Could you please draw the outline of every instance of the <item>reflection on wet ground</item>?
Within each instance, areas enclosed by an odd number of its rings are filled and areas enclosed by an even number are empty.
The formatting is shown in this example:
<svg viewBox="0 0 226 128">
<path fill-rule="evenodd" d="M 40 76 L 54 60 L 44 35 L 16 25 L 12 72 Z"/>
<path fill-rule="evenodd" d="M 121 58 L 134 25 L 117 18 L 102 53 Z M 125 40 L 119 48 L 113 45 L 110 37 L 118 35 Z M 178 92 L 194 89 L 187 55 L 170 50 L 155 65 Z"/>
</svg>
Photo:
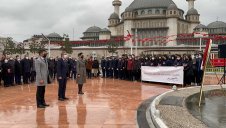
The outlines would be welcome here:
<svg viewBox="0 0 226 128">
<path fill-rule="evenodd" d="M 137 108 L 141 102 L 151 97 L 162 93 L 169 90 L 171 87 L 167 85 L 152 84 L 148 83 L 132 82 L 118 80 L 97 78 L 92 80 L 88 80 L 87 84 L 85 84 L 85 95 L 81 96 L 77 95 L 77 87 L 76 82 L 72 80 L 68 81 L 66 96 L 71 99 L 67 101 L 58 101 L 57 97 L 57 93 L 58 87 L 56 82 L 48 86 L 46 90 L 46 102 L 51 106 L 45 109 L 36 109 L 36 103 L 35 98 L 36 88 L 34 84 L 28 85 L 17 86 L 6 88 L 0 87 L 0 128 L 31 128 L 35 127 L 46 128 L 61 128 L 59 127 L 67 128 L 71 127 L 88 128 L 135 128 L 136 126 L 136 114 Z"/>
<path fill-rule="evenodd" d="M 225 92 L 221 90 L 211 90 L 213 91 L 208 91 L 204 93 L 205 97 L 205 101 L 204 99 L 205 104 L 201 104 L 203 105 L 199 108 L 198 104 L 199 100 L 199 94 L 195 94 L 195 95 L 189 97 L 186 102 L 187 107 L 191 114 L 197 118 L 205 123 L 208 127 L 215 128 L 225 128 L 226 126 L 226 99 Z"/>
</svg>

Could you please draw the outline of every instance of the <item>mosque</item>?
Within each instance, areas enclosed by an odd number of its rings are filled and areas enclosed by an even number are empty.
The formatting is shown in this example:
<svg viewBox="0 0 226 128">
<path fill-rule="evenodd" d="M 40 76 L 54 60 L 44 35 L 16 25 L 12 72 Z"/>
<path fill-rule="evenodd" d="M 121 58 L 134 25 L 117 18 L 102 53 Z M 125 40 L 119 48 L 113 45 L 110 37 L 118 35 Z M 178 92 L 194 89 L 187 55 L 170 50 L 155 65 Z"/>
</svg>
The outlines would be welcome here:
<svg viewBox="0 0 226 128">
<path fill-rule="evenodd" d="M 97 56 L 108 55 L 108 51 L 107 48 L 109 40 L 117 42 L 119 44 L 118 47 L 117 54 L 128 54 L 132 53 L 138 55 L 142 53 L 151 54 L 189 53 L 193 53 L 204 49 L 205 45 L 207 39 L 212 38 L 216 35 L 226 36 L 226 23 L 222 21 L 217 21 L 213 22 L 206 26 L 200 23 L 200 15 L 195 7 L 195 0 L 189 0 L 183 1 L 188 3 L 188 11 L 186 12 L 178 7 L 172 0 L 135 0 L 122 12 L 120 12 L 120 7 L 122 4 L 121 0 L 113 0 L 112 4 L 114 8 L 114 12 L 109 16 L 108 23 L 108 28 L 101 28 L 97 26 L 92 26 L 87 29 L 83 34 L 82 40 L 76 41 L 71 41 L 73 44 L 75 50 L 75 54 L 81 51 L 88 54 L 95 53 Z M 223 43 L 224 40 L 218 40 L 214 42 L 214 48 L 217 52 L 217 46 L 219 43 Z M 50 34 L 51 38 L 62 39 L 59 34 L 53 33 L 55 34 Z M 130 39 L 124 40 L 129 35 Z M 55 35 L 58 37 L 53 37 Z"/>
<path fill-rule="evenodd" d="M 123 3 L 119 0 L 114 0 L 112 4 L 114 8 L 114 12 L 110 16 L 108 20 L 108 29 L 102 29 L 96 26 L 93 26 L 87 29 L 84 33 L 84 36 L 80 39 L 87 40 L 100 40 L 126 36 L 129 34 L 133 35 L 134 41 L 133 43 L 132 39 L 124 42 L 124 47 L 137 47 L 139 51 L 152 51 L 152 53 L 159 52 L 167 51 L 178 52 L 178 51 L 185 52 L 193 52 L 201 50 L 205 47 L 206 39 L 211 38 L 215 35 L 226 35 L 226 23 L 221 21 L 217 21 L 213 22 L 206 26 L 200 23 L 200 15 L 195 7 L 195 0 L 186 0 L 188 4 L 188 11 L 186 12 L 182 9 L 178 8 L 176 4 L 171 0 L 135 0 L 126 8 L 124 12 L 120 13 L 120 7 Z M 222 42 L 221 40 L 213 42 L 217 45 Z M 148 40 L 142 41 L 139 39 L 146 39 Z M 105 36 L 103 36 L 103 32 L 105 32 Z M 157 37 L 164 37 L 162 38 L 155 38 Z"/>
</svg>

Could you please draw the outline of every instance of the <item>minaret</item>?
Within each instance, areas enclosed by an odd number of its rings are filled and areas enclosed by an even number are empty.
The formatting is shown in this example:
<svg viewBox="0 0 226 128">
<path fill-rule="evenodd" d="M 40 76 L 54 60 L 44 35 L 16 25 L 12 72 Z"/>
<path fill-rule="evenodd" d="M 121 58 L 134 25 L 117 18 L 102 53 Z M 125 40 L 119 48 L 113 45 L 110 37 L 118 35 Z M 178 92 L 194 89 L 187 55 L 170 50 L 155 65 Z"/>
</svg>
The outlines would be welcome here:
<svg viewBox="0 0 226 128">
<path fill-rule="evenodd" d="M 120 16 L 119 12 L 120 14 L 120 7 L 122 3 L 120 0 L 114 0 L 112 3 L 114 7 L 114 11 L 117 15 L 118 13 L 118 16 Z"/>
<path fill-rule="evenodd" d="M 196 0 L 186 0 L 188 3 L 188 10 L 191 10 L 189 9 L 194 8 L 194 1 Z"/>
</svg>

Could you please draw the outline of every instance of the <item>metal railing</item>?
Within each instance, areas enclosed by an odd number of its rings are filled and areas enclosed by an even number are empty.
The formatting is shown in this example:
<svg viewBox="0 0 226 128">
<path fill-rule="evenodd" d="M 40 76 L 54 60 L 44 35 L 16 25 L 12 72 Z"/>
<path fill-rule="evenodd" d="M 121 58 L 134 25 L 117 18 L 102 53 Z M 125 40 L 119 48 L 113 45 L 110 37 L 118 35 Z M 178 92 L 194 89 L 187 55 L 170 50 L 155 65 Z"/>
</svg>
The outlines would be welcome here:
<svg viewBox="0 0 226 128">
<path fill-rule="evenodd" d="M 216 72 L 218 74 L 223 74 L 224 72 L 224 68 L 222 67 L 217 67 L 215 68 L 207 68 L 206 71 L 208 73 L 215 73 Z"/>
</svg>

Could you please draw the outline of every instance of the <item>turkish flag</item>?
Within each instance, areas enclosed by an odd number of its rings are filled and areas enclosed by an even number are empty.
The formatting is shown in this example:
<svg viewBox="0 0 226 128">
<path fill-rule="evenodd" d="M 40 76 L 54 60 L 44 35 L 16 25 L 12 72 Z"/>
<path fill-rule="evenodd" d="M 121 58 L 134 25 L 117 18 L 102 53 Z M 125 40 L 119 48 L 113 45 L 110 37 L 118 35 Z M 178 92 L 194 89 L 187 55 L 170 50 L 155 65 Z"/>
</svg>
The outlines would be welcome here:
<svg viewBox="0 0 226 128">
<path fill-rule="evenodd" d="M 206 42 L 206 46 L 203 57 L 202 65 L 201 69 L 203 69 L 203 67 L 207 66 L 206 65 L 206 62 L 209 56 L 211 49 L 212 44 L 212 40 L 209 39 L 207 43 Z M 204 70 L 205 70 L 206 69 L 204 69 Z"/>
</svg>

